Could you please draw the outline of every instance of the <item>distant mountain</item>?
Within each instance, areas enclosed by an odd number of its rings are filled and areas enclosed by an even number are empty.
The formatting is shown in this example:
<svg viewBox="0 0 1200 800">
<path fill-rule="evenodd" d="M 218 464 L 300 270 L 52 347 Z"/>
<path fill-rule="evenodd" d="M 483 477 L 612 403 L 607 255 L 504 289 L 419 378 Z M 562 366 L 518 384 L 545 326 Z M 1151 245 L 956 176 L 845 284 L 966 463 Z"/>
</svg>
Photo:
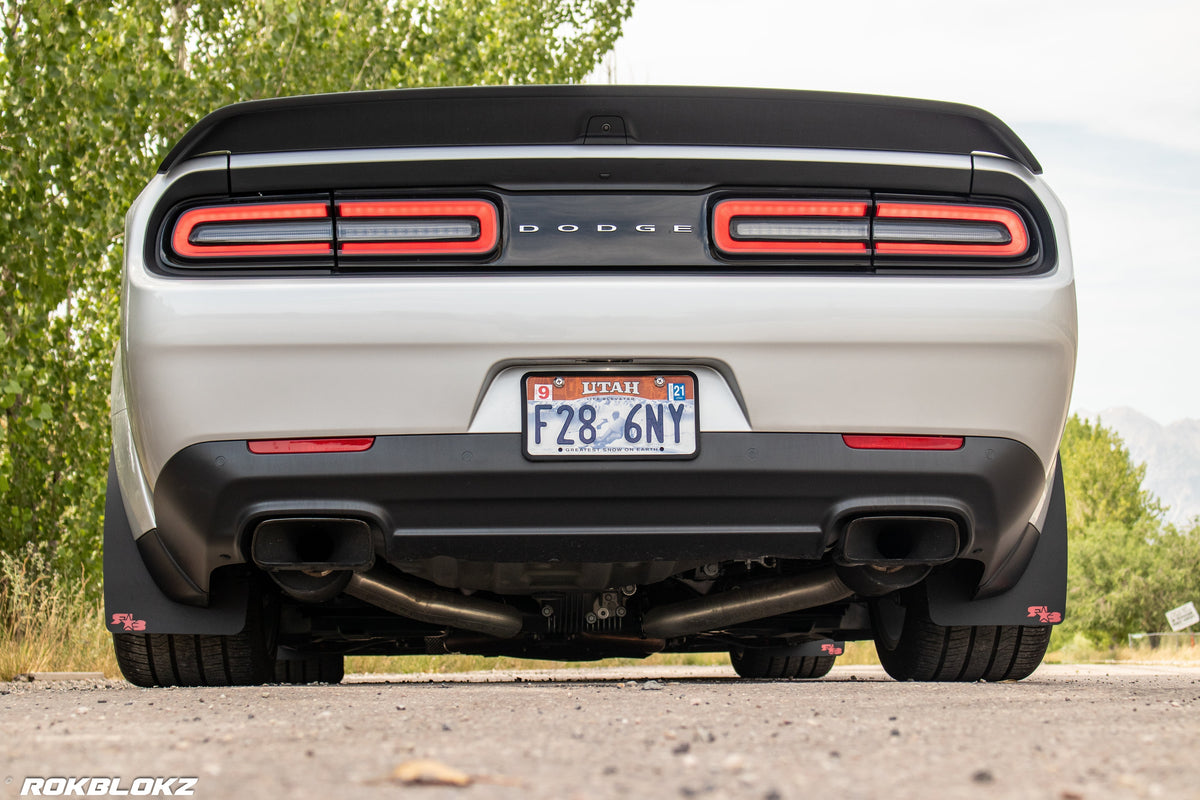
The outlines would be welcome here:
<svg viewBox="0 0 1200 800">
<path fill-rule="evenodd" d="M 1098 417 L 1104 426 L 1115 430 L 1125 442 L 1135 463 L 1145 462 L 1147 466 L 1144 487 L 1152 492 L 1169 508 L 1166 519 L 1177 524 L 1184 524 L 1200 514 L 1200 419 L 1187 419 L 1163 425 L 1132 408 L 1118 406 L 1099 413 L 1078 412 L 1094 421 Z"/>
</svg>

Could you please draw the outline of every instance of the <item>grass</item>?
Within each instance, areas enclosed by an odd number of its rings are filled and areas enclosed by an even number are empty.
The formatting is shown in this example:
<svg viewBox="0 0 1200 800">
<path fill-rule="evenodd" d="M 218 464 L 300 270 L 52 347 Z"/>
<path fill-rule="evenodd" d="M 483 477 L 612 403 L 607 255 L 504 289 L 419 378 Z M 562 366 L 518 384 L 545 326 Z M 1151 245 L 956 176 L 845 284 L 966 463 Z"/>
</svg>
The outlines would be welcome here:
<svg viewBox="0 0 1200 800">
<path fill-rule="evenodd" d="M 1141 643 L 1136 646 L 1101 646 L 1082 634 L 1077 634 L 1071 638 L 1056 636 L 1051 641 L 1052 649 L 1045 658 L 1045 663 L 1056 664 L 1119 663 L 1180 664 L 1200 665 L 1200 634 L 1196 640 L 1183 639 L 1175 642 L 1168 641 L 1155 648 L 1146 643 Z"/>
<path fill-rule="evenodd" d="M 16 555 L 0 552 L 0 681 L 7 681 L 21 673 L 51 671 L 76 671 L 99 672 L 115 677 L 119 674 L 109 634 L 104 625 L 102 604 L 86 579 L 72 580 L 52 572 L 43 551 L 30 545 Z"/>
</svg>

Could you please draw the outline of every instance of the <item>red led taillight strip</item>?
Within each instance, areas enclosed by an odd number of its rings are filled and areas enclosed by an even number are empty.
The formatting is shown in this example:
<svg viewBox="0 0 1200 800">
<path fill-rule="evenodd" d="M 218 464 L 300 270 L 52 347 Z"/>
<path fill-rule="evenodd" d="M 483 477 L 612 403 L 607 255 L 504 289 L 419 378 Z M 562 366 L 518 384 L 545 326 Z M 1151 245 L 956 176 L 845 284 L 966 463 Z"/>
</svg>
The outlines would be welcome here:
<svg viewBox="0 0 1200 800">
<path fill-rule="evenodd" d="M 1029 237 L 1024 222 L 1016 212 L 1006 208 L 962 205 L 881 202 L 876 205 L 875 216 L 882 219 L 897 219 L 914 221 L 933 220 L 966 223 L 984 223 L 1002 226 L 1008 231 L 1009 241 L 1003 244 L 978 244 L 896 241 L 874 241 L 876 253 L 883 255 L 980 256 L 1011 258 L 1025 254 L 1029 247 Z"/>
<path fill-rule="evenodd" d="M 736 217 L 761 218 L 866 218 L 869 203 L 856 201 L 796 200 L 726 200 L 717 203 L 714 209 L 714 243 L 721 252 L 732 254 L 836 254 L 840 253 L 865 254 L 869 251 L 865 241 L 775 240 L 750 240 L 733 238 L 732 224 Z"/>
<path fill-rule="evenodd" d="M 842 435 L 845 444 L 852 449 L 946 451 L 961 449 L 964 443 L 964 437 L 941 436 L 882 435 Z"/>
<path fill-rule="evenodd" d="M 358 437 L 354 438 L 283 439 L 265 440 L 253 440 L 248 442 L 248 449 L 255 454 L 300 454 L 362 452 L 370 449 L 374 445 L 375 437 Z"/>
<path fill-rule="evenodd" d="M 1021 214 L 1007 207 L 965 204 L 880 201 L 874 204 L 849 200 L 813 200 L 739 199 L 718 202 L 713 211 L 713 239 L 718 250 L 728 255 L 832 256 L 846 254 L 910 257 L 1016 259 L 1028 255 L 1032 247 L 1032 237 Z"/>
<path fill-rule="evenodd" d="M 339 243 L 339 253 L 347 255 L 460 255 L 475 256 L 488 254 L 496 248 L 499 240 L 499 222 L 497 209 L 491 202 L 480 200 L 395 200 L 391 201 L 344 201 L 337 204 L 339 219 L 373 219 L 416 220 L 420 218 L 446 220 L 463 219 L 474 220 L 478 225 L 478 235 L 470 239 L 389 241 L 343 241 Z"/>
<path fill-rule="evenodd" d="M 191 238 L 198 227 L 207 224 L 269 223 L 330 218 L 328 204 L 307 202 L 219 206 L 192 209 L 181 214 L 175 224 L 170 246 L 177 255 L 188 258 L 270 257 L 293 256 L 319 256 L 332 254 L 332 242 L 272 242 L 237 244 L 217 244 L 209 245 L 192 243 Z M 270 239 L 269 229 L 263 232 L 263 237 Z"/>
</svg>

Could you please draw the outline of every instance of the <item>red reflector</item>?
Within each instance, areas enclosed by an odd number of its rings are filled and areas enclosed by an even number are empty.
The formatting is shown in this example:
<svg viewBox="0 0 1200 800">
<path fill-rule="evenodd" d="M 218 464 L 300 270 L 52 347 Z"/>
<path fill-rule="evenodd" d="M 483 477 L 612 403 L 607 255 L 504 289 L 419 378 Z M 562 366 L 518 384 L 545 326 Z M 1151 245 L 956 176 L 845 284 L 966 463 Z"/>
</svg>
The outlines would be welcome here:
<svg viewBox="0 0 1200 800">
<path fill-rule="evenodd" d="M 369 450 L 375 441 L 374 437 L 354 438 L 285 439 L 248 441 L 249 451 L 256 454 L 292 454 L 358 452 Z"/>
<path fill-rule="evenodd" d="M 779 240 L 751 240 L 734 238 L 731 227 L 734 219 L 738 217 L 765 218 L 780 217 L 784 218 L 823 217 L 861 218 L 866 216 L 869 203 L 854 201 L 820 200 L 727 200 L 717 203 L 714 209 L 713 225 L 714 243 L 719 250 L 733 254 L 824 254 L 835 253 L 866 254 L 868 245 L 863 241 Z"/>
<path fill-rule="evenodd" d="M 940 220 L 967 223 L 985 223 L 1002 225 L 1007 231 L 1011 240 L 1005 244 L 970 244 L 956 243 L 875 241 L 875 251 L 880 254 L 910 255 L 1016 257 L 1025 253 L 1029 246 L 1029 238 L 1023 221 L 1017 213 L 1007 208 L 975 206 L 880 202 L 876 205 L 875 217 L 914 220 Z"/>
<path fill-rule="evenodd" d="M 339 243 L 339 252 L 348 255 L 484 255 L 495 249 L 499 238 L 499 225 L 497 208 L 490 202 L 481 200 L 402 200 L 398 201 L 350 201 L 338 203 L 338 218 L 416 219 L 423 218 L 442 220 L 460 218 L 475 219 L 478 224 L 478 235 L 473 238 L 436 241 L 422 240 L 392 241 L 344 241 Z"/>
<path fill-rule="evenodd" d="M 329 208 L 325 203 L 285 203 L 208 207 L 192 209 L 183 213 L 176 222 L 170 245 L 176 254 L 189 258 L 220 258 L 254 256 L 307 256 L 332 254 L 332 244 L 328 242 L 299 242 L 271 243 L 269 223 L 299 220 L 329 218 Z M 263 243 L 202 245 L 193 243 L 191 237 L 198 226 L 212 223 L 268 223 L 262 230 Z"/>
<path fill-rule="evenodd" d="M 961 449 L 964 442 L 964 437 L 936 436 L 881 435 L 842 435 L 843 441 L 849 447 L 855 449 L 894 450 L 916 450 L 945 451 Z"/>
</svg>

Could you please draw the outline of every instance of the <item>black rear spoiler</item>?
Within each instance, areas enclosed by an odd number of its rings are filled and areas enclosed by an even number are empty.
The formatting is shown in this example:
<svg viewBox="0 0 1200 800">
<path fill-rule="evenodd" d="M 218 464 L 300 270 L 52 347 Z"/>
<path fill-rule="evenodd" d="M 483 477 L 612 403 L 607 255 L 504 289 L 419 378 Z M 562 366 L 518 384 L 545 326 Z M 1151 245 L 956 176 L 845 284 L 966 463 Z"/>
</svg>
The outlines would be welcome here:
<svg viewBox="0 0 1200 800">
<path fill-rule="evenodd" d="M 953 103 L 856 94 L 721 88 L 585 85 L 413 89 L 290 97 L 241 103 L 222 108 L 201 119 L 165 157 L 160 173 L 188 158 L 215 152 L 237 154 L 406 146 L 622 144 L 806 147 L 960 154 L 987 152 L 1009 157 L 1038 174 L 1042 169 L 1026 145 L 1000 119 L 975 107 Z"/>
</svg>

